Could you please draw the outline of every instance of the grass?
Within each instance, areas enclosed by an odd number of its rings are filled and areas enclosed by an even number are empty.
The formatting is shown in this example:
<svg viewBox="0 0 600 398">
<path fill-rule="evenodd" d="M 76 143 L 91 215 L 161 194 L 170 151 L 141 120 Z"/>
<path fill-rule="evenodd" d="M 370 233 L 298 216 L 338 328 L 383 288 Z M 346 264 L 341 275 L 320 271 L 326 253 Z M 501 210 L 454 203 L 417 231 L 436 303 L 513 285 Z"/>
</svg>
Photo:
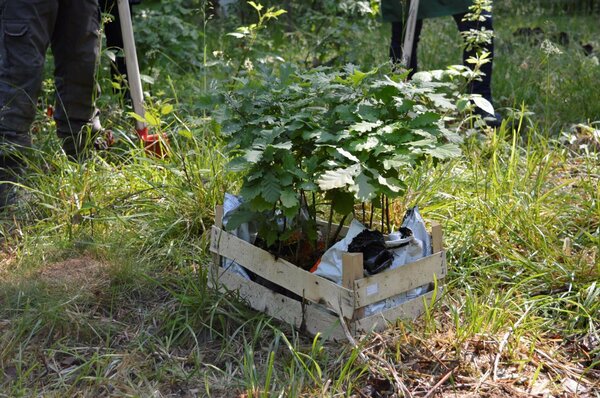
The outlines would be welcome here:
<svg viewBox="0 0 600 398">
<path fill-rule="evenodd" d="M 245 306 L 234 293 L 220 294 L 206 287 L 207 242 L 205 233 L 212 223 L 213 209 L 225 191 L 235 191 L 240 180 L 226 171 L 219 124 L 206 109 L 206 89 L 227 72 L 227 65 L 215 64 L 219 71 L 188 70 L 178 74 L 156 61 L 150 106 L 161 120 L 154 130 L 171 132 L 173 151 L 168 160 L 149 159 L 127 133 L 132 124 L 109 92 L 100 99 L 106 123 L 121 140 L 109 153 L 97 153 L 80 165 L 66 160 L 51 137 L 54 126 L 41 115 L 36 122 L 36 150 L 29 158 L 23 200 L 1 223 L 4 238 L 0 269 L 0 396 L 358 396 L 425 395 L 437 386 L 440 395 L 511 396 L 534 394 L 599 394 L 600 264 L 598 250 L 600 246 L 600 154 L 590 146 L 588 152 L 562 143 L 558 134 L 574 123 L 595 122 L 598 70 L 572 45 L 550 58 L 536 44 L 514 43 L 511 32 L 529 19 L 500 14 L 495 21 L 499 31 L 495 81 L 496 96 L 504 113 L 517 109 L 499 130 L 466 140 L 463 157 L 448 164 L 426 164 L 409 178 L 404 206 L 418 203 L 426 217 L 443 223 L 450 270 L 444 297 L 415 323 L 397 323 L 383 333 L 363 336 L 356 347 L 309 338 Z M 422 46 L 424 67 L 442 67 L 460 53 L 433 40 L 438 34 L 454 30 L 451 20 L 441 20 L 441 25 L 426 25 Z M 374 49 L 368 54 L 357 54 L 355 61 L 368 65 L 385 54 L 386 30 L 369 32 Z M 580 16 L 572 31 L 581 37 L 597 28 L 588 17 Z M 537 20 L 551 20 L 559 31 L 570 23 L 567 18 L 540 13 Z M 235 54 L 223 38 L 210 46 Z M 575 70 L 577 78 L 558 78 L 560 70 Z M 175 112 L 160 113 L 166 103 L 175 104 Z M 284 50 L 286 59 L 296 50 L 291 46 Z M 523 57 L 530 57 L 529 68 L 523 68 Z M 563 93 L 568 102 L 558 101 L 556 93 Z M 216 21 L 214 29 L 226 29 Z"/>
</svg>

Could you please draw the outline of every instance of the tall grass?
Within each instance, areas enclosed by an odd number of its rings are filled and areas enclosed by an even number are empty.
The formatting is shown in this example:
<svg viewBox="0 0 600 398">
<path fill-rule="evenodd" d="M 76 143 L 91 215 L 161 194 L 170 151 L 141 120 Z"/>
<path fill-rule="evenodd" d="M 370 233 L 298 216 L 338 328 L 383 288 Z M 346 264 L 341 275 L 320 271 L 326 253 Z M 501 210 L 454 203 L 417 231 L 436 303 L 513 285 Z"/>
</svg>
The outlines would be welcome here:
<svg viewBox="0 0 600 398">
<path fill-rule="evenodd" d="M 556 80 L 574 100 L 565 105 L 542 90 L 558 68 L 572 67 L 580 55 L 547 60 L 554 63 L 549 72 L 541 52 L 523 44 L 509 57 L 508 39 L 500 37 L 495 82 L 499 104 L 518 110 L 499 129 L 465 140 L 463 157 L 448 164 L 426 164 L 407 178 L 407 195 L 397 208 L 418 204 L 427 218 L 443 223 L 450 270 L 443 297 L 418 322 L 397 322 L 385 332 L 361 337 L 357 347 L 310 338 L 249 309 L 233 291 L 224 295 L 206 287 L 207 231 L 212 223 L 214 205 L 220 202 L 225 191 L 235 191 L 239 178 L 228 173 L 216 115 L 204 111 L 207 103 L 191 103 L 195 93 L 210 98 L 211 79 L 195 81 L 188 74 L 154 84 L 150 109 L 162 120 L 154 129 L 170 133 L 172 152 L 165 160 L 148 157 L 130 132 L 131 126 L 123 110 L 105 104 L 106 123 L 119 138 L 118 146 L 107 153 L 97 152 L 81 164 L 69 162 L 53 140 L 37 137 L 36 150 L 28 158 L 28 171 L 18 207 L 3 222 L 5 251 L 0 260 L 0 396 L 254 396 L 347 396 L 410 391 L 426 394 L 446 374 L 450 391 L 490 392 L 495 380 L 506 380 L 502 388 L 509 388 L 510 374 L 521 374 L 523 390 L 531 391 L 543 381 L 549 393 L 564 393 L 563 380 L 572 379 L 591 390 L 600 365 L 597 343 L 600 323 L 599 251 L 600 244 L 600 165 L 598 152 L 573 152 L 553 137 L 557 126 L 583 120 L 596 112 L 591 99 L 597 71 L 580 62 L 579 79 Z M 423 38 L 424 66 L 434 66 L 433 54 L 450 54 L 454 50 L 431 39 L 433 30 Z M 163 89 L 177 97 L 175 113 L 159 112 L 167 100 L 158 93 Z M 535 70 L 521 68 L 518 59 L 528 53 L 537 64 Z M 499 14 L 496 25 L 508 33 L 513 27 Z M 40 116 L 38 125 L 51 134 L 54 126 Z M 379 55 L 387 39 L 377 35 Z M 523 100 L 536 115 L 517 107 Z M 77 273 L 83 263 L 92 276 Z M 442 33 L 452 28 L 444 22 Z M 538 87 L 527 81 L 545 82 Z"/>
</svg>

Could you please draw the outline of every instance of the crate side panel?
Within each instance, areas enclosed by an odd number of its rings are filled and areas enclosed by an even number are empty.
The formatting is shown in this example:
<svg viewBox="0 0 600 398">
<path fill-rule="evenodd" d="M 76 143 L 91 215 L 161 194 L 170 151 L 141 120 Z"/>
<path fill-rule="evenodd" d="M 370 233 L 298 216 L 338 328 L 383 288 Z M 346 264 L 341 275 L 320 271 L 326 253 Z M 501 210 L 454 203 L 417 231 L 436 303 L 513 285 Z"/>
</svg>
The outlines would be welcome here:
<svg viewBox="0 0 600 398">
<path fill-rule="evenodd" d="M 399 319 L 414 320 L 424 312 L 425 303 L 430 301 L 434 293 L 433 291 L 406 302 L 398 306 L 356 321 L 355 325 L 357 333 L 367 333 L 371 331 L 381 331 L 387 328 L 389 323 L 392 323 Z"/>
<path fill-rule="evenodd" d="M 222 230 L 213 226 L 211 232 L 211 240 L 210 251 L 231 259 L 260 276 L 312 302 L 324 305 L 347 318 L 352 318 L 354 310 L 354 299 L 353 292 L 323 278 L 306 271 L 282 259 L 276 259 L 269 253 Z"/>
<path fill-rule="evenodd" d="M 226 290 L 235 291 L 254 309 L 287 323 L 298 329 L 302 329 L 314 336 L 319 332 L 327 339 L 338 341 L 345 340 L 345 335 L 336 316 L 328 313 L 314 305 L 308 303 L 304 306 L 298 301 L 275 292 L 263 286 L 224 269 L 212 267 L 212 274 L 209 278 L 209 285 L 222 291 Z"/>
<path fill-rule="evenodd" d="M 439 280 L 445 278 L 447 274 L 445 251 L 442 251 L 401 267 L 355 281 L 356 307 L 360 308 L 394 296 L 434 281 L 434 275 Z"/>
</svg>

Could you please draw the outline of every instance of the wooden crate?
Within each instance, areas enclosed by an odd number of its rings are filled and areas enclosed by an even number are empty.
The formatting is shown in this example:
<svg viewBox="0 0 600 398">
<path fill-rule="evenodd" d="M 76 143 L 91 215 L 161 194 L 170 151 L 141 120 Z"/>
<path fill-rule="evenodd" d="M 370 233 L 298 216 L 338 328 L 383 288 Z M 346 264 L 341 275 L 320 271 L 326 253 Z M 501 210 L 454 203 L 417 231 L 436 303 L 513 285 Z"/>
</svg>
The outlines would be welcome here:
<svg viewBox="0 0 600 398">
<path fill-rule="evenodd" d="M 432 290 L 435 279 L 439 290 L 447 273 L 445 252 L 442 247 L 442 231 L 440 225 L 433 225 L 431 230 L 433 254 L 412 263 L 368 277 L 364 277 L 362 253 L 348 253 L 343 256 L 343 281 L 342 286 L 304 270 L 281 258 L 276 259 L 272 254 L 238 238 L 222 229 L 222 206 L 216 210 L 216 221 L 211 231 L 210 250 L 215 258 L 209 274 L 209 285 L 222 291 L 234 290 L 253 308 L 294 326 L 313 335 L 320 332 L 326 339 L 341 340 L 347 338 L 349 334 L 354 336 L 371 331 L 379 331 L 398 319 L 413 319 L 421 314 L 434 295 L 433 291 L 371 316 L 364 317 L 366 306 L 411 290 L 422 285 L 431 284 Z M 302 298 L 298 300 L 276 292 L 220 266 L 222 257 L 231 259 L 254 273 Z"/>
</svg>

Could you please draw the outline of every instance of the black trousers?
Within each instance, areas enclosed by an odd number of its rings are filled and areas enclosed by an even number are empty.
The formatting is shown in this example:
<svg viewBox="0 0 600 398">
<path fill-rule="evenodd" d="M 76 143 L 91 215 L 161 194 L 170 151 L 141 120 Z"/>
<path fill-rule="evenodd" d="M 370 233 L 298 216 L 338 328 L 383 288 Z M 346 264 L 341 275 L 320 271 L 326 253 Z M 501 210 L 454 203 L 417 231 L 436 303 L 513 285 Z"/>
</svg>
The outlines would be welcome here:
<svg viewBox="0 0 600 398">
<path fill-rule="evenodd" d="M 481 70 L 484 74 L 481 79 L 472 82 L 470 88 L 470 92 L 482 95 L 486 99 L 491 102 L 492 98 L 491 83 L 493 66 L 491 61 L 482 66 Z M 394 22 L 392 25 L 392 36 L 390 48 L 390 57 L 394 63 L 400 63 L 402 56 L 402 48 L 404 35 L 403 22 Z M 456 14 L 453 17 L 460 32 L 466 32 L 472 29 L 480 30 L 483 26 L 488 30 L 493 30 L 493 26 L 492 15 L 487 12 L 485 21 L 481 22 L 467 21 L 463 21 L 465 14 Z M 423 20 L 419 19 L 416 24 L 415 31 L 415 38 L 413 45 L 410 65 L 407 65 L 411 71 L 411 77 L 418 69 L 417 54 L 419 40 L 423 25 Z M 463 52 L 463 62 L 466 66 L 466 60 L 471 57 L 476 55 L 474 50 L 467 51 L 466 48 Z M 484 49 L 491 54 L 491 59 L 493 60 L 494 49 L 493 41 L 485 46 Z"/>
<path fill-rule="evenodd" d="M 63 138 L 77 136 L 84 125 L 88 123 L 94 111 L 93 103 L 95 86 L 94 78 L 99 54 L 100 34 L 100 26 L 98 0 L 0 0 L 0 143 L 12 143 L 23 146 L 30 146 L 29 129 L 34 118 L 43 75 L 46 50 L 51 47 L 54 58 L 54 73 L 57 95 L 54 116 L 57 126 L 57 134 Z"/>
<path fill-rule="evenodd" d="M 106 39 L 106 44 L 107 48 L 112 49 L 119 50 L 123 49 L 123 41 L 117 4 L 117 0 L 100 0 L 101 12 L 113 15 L 113 20 L 103 25 Z M 120 76 L 127 74 L 125 59 L 122 53 L 119 53 L 116 58 L 114 63 L 111 68 L 111 76 L 113 81 L 119 81 Z M 142 0 L 129 0 L 130 5 L 139 4 Z"/>
</svg>

